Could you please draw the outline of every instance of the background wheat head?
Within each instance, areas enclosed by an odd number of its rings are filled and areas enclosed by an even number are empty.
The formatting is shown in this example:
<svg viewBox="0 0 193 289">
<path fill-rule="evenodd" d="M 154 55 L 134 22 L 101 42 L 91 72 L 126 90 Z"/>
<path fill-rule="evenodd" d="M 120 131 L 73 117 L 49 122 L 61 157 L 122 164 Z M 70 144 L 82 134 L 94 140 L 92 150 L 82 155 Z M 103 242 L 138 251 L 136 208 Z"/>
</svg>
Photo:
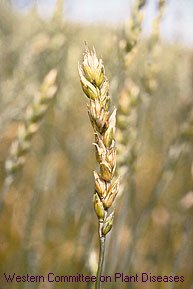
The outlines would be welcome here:
<svg viewBox="0 0 193 289">
<path fill-rule="evenodd" d="M 8 157 L 5 163 L 6 176 L 2 196 L 1 194 L 2 202 L 6 194 L 9 189 L 10 184 L 13 182 L 15 174 L 21 169 L 25 162 L 27 154 L 32 144 L 32 138 L 37 132 L 39 128 L 41 122 L 48 108 L 51 101 L 55 95 L 57 90 L 57 86 L 55 84 L 57 73 L 56 69 L 52 69 L 46 76 L 44 79 L 41 87 L 38 94 L 35 97 L 32 103 L 28 106 L 25 114 L 24 119 L 19 126 L 16 138 L 12 143 L 10 149 Z"/>
</svg>

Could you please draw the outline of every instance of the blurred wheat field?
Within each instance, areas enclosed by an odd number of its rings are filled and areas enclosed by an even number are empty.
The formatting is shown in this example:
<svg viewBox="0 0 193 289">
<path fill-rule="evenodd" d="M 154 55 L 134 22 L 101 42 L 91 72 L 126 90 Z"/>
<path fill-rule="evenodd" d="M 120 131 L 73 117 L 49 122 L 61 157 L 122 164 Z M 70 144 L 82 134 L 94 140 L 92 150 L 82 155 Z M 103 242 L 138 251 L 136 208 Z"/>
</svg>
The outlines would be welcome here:
<svg viewBox="0 0 193 289">
<path fill-rule="evenodd" d="M 92 289 L 93 284 L 83 283 L 24 283 L 20 282 L 6 283 L 3 273 L 23 275 L 45 275 L 50 272 L 60 275 L 92 274 L 92 266 L 89 261 L 94 250 L 98 255 L 98 244 L 96 216 L 93 211 L 92 197 L 94 185 L 93 172 L 96 166 L 93 134 L 88 118 L 85 99 L 81 90 L 77 67 L 77 63 L 82 60 L 82 53 L 85 41 L 96 48 L 98 55 L 102 55 L 110 85 L 110 91 L 115 105 L 119 108 L 119 98 L 124 85 L 129 79 L 135 82 L 140 92 L 140 100 L 135 112 L 137 119 L 134 128 L 136 134 L 135 143 L 136 147 L 135 166 L 132 171 L 129 163 L 124 162 L 125 175 L 123 191 L 117 201 L 115 220 L 111 234 L 107 239 L 104 273 L 111 276 L 116 272 L 122 272 L 128 276 L 140 272 L 149 272 L 153 275 L 173 275 L 184 276 L 184 282 L 168 283 L 106 283 L 103 288 L 170 289 L 192 289 L 193 277 L 193 196 L 192 188 L 193 136 L 193 51 L 179 43 L 167 43 L 160 39 L 158 52 L 152 59 L 151 37 L 141 35 L 137 53 L 131 64 L 125 66 L 122 44 L 124 36 L 122 27 L 114 28 L 102 25 L 86 25 L 73 23 L 65 20 L 60 12 L 62 1 L 58 1 L 52 16 L 47 19 L 42 19 L 34 8 L 22 15 L 2 1 L 0 5 L 0 176 L 1 199 L 6 176 L 5 164 L 10 152 L 11 145 L 17 136 L 17 131 L 24 119 L 27 107 L 31 105 L 40 88 L 44 78 L 52 68 L 57 70 L 56 84 L 57 88 L 56 96 L 51 101 L 31 142 L 23 167 L 14 174 L 14 179 L 5 195 L 4 206 L 0 215 L 0 289 L 37 288 L 79 288 Z M 152 63 L 155 64 L 155 77 L 156 85 L 152 91 L 148 90 L 146 80 Z M 132 136 L 129 132 L 129 125 L 123 122 L 119 129 L 124 128 L 129 147 Z M 121 114 L 118 108 L 117 119 Z"/>
</svg>

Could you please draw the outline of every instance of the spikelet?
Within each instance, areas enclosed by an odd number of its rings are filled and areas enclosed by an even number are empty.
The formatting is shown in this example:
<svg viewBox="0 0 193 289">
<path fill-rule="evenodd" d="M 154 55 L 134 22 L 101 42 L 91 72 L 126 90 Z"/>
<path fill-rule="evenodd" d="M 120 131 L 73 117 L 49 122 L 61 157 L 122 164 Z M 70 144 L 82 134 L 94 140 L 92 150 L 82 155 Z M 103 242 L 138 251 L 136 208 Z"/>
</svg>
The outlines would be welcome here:
<svg viewBox="0 0 193 289">
<path fill-rule="evenodd" d="M 102 225 L 100 233 L 101 236 L 105 236 L 112 228 L 113 218 L 111 213 L 108 217 L 108 209 L 112 207 L 118 191 L 118 179 L 115 178 L 116 159 L 115 140 L 116 110 L 115 108 L 111 114 L 110 111 L 109 83 L 106 77 L 102 59 L 98 59 L 94 48 L 90 52 L 87 46 L 84 55 L 84 59 L 82 64 L 79 68 L 80 81 L 84 92 L 88 98 L 89 101 L 87 105 L 89 117 L 94 131 L 95 140 L 94 145 L 96 149 L 96 159 L 99 165 L 99 172 L 94 171 L 95 189 L 93 200 L 95 211 L 99 221 Z"/>
</svg>

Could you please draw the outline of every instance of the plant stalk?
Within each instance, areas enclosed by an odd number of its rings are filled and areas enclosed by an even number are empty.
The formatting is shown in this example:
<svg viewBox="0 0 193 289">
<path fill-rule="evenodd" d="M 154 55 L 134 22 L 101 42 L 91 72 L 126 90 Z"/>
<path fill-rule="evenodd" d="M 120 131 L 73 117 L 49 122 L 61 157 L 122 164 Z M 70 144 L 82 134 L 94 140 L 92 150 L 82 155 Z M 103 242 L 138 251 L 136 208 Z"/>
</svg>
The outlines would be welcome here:
<svg viewBox="0 0 193 289">
<path fill-rule="evenodd" d="M 103 222 L 99 222 L 98 230 L 99 238 L 99 245 L 100 243 L 99 251 L 99 255 L 98 268 L 97 272 L 96 285 L 95 289 L 101 289 L 101 283 L 100 278 L 102 274 L 103 268 L 104 259 L 105 249 L 105 245 L 106 237 L 102 234 Z"/>
</svg>

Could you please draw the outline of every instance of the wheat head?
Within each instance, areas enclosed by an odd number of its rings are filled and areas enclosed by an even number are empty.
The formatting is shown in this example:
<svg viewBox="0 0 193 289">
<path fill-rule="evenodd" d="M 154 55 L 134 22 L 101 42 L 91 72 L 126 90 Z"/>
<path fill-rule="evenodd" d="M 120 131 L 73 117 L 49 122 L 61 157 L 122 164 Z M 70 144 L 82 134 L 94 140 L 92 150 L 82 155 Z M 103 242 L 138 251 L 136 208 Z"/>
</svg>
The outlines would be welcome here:
<svg viewBox="0 0 193 289">
<path fill-rule="evenodd" d="M 89 118 L 93 128 L 95 139 L 94 145 L 96 149 L 96 159 L 99 166 L 99 172 L 95 171 L 94 172 L 95 187 L 93 199 L 94 207 L 99 223 L 99 229 L 100 251 L 97 283 L 96 288 L 100 288 L 100 284 L 99 277 L 102 271 L 102 267 L 104 255 L 104 244 L 106 235 L 112 229 L 114 214 L 114 210 L 108 215 L 108 210 L 112 207 L 118 192 L 118 186 L 119 180 L 115 177 L 116 159 L 115 136 L 116 114 L 116 110 L 115 108 L 111 114 L 110 111 L 109 83 L 105 74 L 105 71 L 102 59 L 98 59 L 94 48 L 90 52 L 87 46 L 84 55 L 84 59 L 82 64 L 79 68 L 80 81 L 84 92 L 88 98 L 89 101 L 87 105 Z"/>
<path fill-rule="evenodd" d="M 7 160 L 6 158 L 5 167 L 6 175 L 3 192 L 1 197 L 4 199 L 5 195 L 9 189 L 10 184 L 13 182 L 15 174 L 22 168 L 25 162 L 27 153 L 30 149 L 32 141 L 32 137 L 36 134 L 40 126 L 41 121 L 43 118 L 48 108 L 51 101 L 56 94 L 57 88 L 55 84 L 57 73 L 56 69 L 52 69 L 46 76 L 44 79 L 41 87 L 38 94 L 35 97 L 33 101 L 27 108 L 24 119 L 18 128 L 16 139 L 12 142 L 9 153 Z"/>
</svg>

